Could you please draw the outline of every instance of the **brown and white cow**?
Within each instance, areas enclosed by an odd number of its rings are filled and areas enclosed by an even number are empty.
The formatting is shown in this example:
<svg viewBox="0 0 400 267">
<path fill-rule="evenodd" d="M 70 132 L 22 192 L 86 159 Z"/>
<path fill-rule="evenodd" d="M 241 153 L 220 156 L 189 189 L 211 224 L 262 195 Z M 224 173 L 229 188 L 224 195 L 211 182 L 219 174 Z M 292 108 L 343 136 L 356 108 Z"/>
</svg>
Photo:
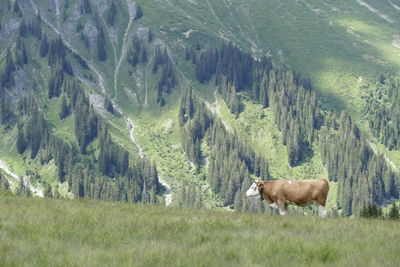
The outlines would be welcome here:
<svg viewBox="0 0 400 267">
<path fill-rule="evenodd" d="M 279 179 L 281 180 L 262 181 L 253 183 L 246 193 L 247 197 L 263 197 L 269 204 L 273 208 L 279 209 L 280 215 L 285 215 L 287 206 L 289 204 L 293 204 L 299 206 L 305 206 L 313 202 L 318 205 L 318 212 L 320 217 L 325 217 L 327 212 L 325 207 L 329 189 L 329 183 L 327 179 L 307 180 L 297 180 Z"/>
</svg>

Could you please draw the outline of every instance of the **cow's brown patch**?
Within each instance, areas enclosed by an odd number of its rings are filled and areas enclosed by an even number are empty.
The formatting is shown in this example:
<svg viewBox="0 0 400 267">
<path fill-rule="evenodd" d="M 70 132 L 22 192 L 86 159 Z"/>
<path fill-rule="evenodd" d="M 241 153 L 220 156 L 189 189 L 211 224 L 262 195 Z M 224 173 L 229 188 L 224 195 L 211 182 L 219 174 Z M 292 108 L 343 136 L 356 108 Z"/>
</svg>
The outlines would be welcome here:
<svg viewBox="0 0 400 267">
<path fill-rule="evenodd" d="M 305 206 L 313 202 L 320 206 L 325 207 L 329 189 L 329 183 L 326 179 L 308 180 L 290 180 L 290 184 L 288 179 L 280 179 L 282 180 L 265 181 L 256 183 L 261 196 L 269 202 L 269 204 L 276 203 L 280 210 L 285 211 L 287 204 L 294 204 L 300 206 Z"/>
</svg>

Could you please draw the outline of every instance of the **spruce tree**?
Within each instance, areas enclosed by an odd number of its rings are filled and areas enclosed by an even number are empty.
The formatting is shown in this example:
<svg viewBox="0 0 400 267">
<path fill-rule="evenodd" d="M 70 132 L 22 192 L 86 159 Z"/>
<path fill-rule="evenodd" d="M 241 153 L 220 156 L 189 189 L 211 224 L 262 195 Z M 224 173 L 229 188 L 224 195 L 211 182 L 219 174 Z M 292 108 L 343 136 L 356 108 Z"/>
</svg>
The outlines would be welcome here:
<svg viewBox="0 0 400 267">
<path fill-rule="evenodd" d="M 7 48 L 6 57 L 6 63 L 3 75 L 2 84 L 4 86 L 8 88 L 10 88 L 14 86 L 14 81 L 13 72 L 15 71 L 15 67 L 13 58 L 10 50 L 8 49 Z"/>
<path fill-rule="evenodd" d="M 235 91 L 233 91 L 232 95 L 231 93 L 231 98 L 229 103 L 229 107 L 232 114 L 234 114 L 236 118 L 237 118 L 241 111 L 241 104 L 240 100 Z"/>
<path fill-rule="evenodd" d="M 93 11 L 92 10 L 89 0 L 82 0 L 82 6 L 84 13 L 89 14 Z"/>
<path fill-rule="evenodd" d="M 58 184 L 54 190 L 53 198 L 58 199 L 62 198 L 61 197 L 60 193 L 59 192 L 59 187 Z"/>
<path fill-rule="evenodd" d="M 18 0 L 15 0 L 13 8 L 13 11 L 16 13 L 20 13 L 21 11 Z"/>
<path fill-rule="evenodd" d="M 27 147 L 27 142 L 25 137 L 24 130 L 20 127 L 18 127 L 18 131 L 17 136 L 16 145 L 18 153 L 20 154 L 24 153 L 24 152 Z"/>
<path fill-rule="evenodd" d="M 5 90 L 3 86 L 1 85 L 1 81 L 0 84 L 0 125 L 4 124 L 7 120 L 7 112 L 6 105 L 5 94 Z"/>
<path fill-rule="evenodd" d="M 136 5 L 136 12 L 134 18 L 134 20 L 136 20 L 140 19 L 143 15 L 143 13 L 141 7 L 138 5 Z"/>
<path fill-rule="evenodd" d="M 111 113 L 114 113 L 114 110 L 113 105 L 111 101 L 107 95 L 106 94 L 104 101 L 104 108 Z"/>
<path fill-rule="evenodd" d="M 149 29 L 147 33 L 147 40 L 148 42 L 152 42 L 153 38 L 153 34 L 151 29 Z"/>
<path fill-rule="evenodd" d="M 187 196 L 186 187 L 187 186 L 183 185 L 182 184 L 181 191 L 179 202 L 179 206 L 182 207 L 187 207 Z"/>
<path fill-rule="evenodd" d="M 52 198 L 53 196 L 52 192 L 52 188 L 51 185 L 47 184 L 47 185 L 44 192 L 44 197 L 48 198 Z"/>
<path fill-rule="evenodd" d="M 204 204 L 202 191 L 203 190 L 199 189 L 196 194 L 195 201 L 195 208 L 200 209 L 204 207 Z"/>
<path fill-rule="evenodd" d="M 150 196 L 147 190 L 148 190 L 148 189 L 146 185 L 146 180 L 143 185 L 142 198 L 142 202 L 147 203 L 151 202 L 150 201 Z"/>
<path fill-rule="evenodd" d="M 399 209 L 397 206 L 395 202 L 393 202 L 389 211 L 388 218 L 391 219 L 398 219 L 400 218 Z"/>
<path fill-rule="evenodd" d="M 240 190 L 236 192 L 234 200 L 234 208 L 236 211 L 241 212 L 243 207 L 243 194 Z"/>
<path fill-rule="evenodd" d="M 186 47 L 185 50 L 185 58 L 186 60 L 190 60 L 191 56 L 190 58 L 190 51 L 188 47 Z"/>
<path fill-rule="evenodd" d="M 8 181 L 0 172 L 0 190 L 5 190 L 5 191 L 9 190 L 10 186 Z"/>
<path fill-rule="evenodd" d="M 109 9 L 107 17 L 107 21 L 109 25 L 114 26 L 117 15 L 117 8 L 114 2 L 115 1 L 112 1 Z"/>
<path fill-rule="evenodd" d="M 104 33 L 102 29 L 101 28 L 98 32 L 97 39 L 97 50 L 98 60 L 101 61 L 105 61 L 107 57 L 106 50 L 106 43 Z"/>
<path fill-rule="evenodd" d="M 63 95 L 61 99 L 61 102 L 59 114 L 59 118 L 62 120 L 67 117 L 68 117 L 70 110 L 69 112 L 69 107 L 67 103 L 65 95 Z"/>
<path fill-rule="evenodd" d="M 26 48 L 25 43 L 26 42 L 22 42 L 21 52 L 22 60 L 23 64 L 27 64 L 28 62 L 28 57 Z"/>
<path fill-rule="evenodd" d="M 15 66 L 20 68 L 21 67 L 23 66 L 23 61 L 21 52 L 17 49 L 16 48 L 14 52 Z"/>
<path fill-rule="evenodd" d="M 143 45 L 141 49 L 140 48 L 141 53 L 140 57 L 141 63 L 146 63 L 148 61 L 148 57 L 146 47 Z"/>
<path fill-rule="evenodd" d="M 150 195 L 149 202 L 154 205 L 158 204 L 158 200 L 156 195 L 155 190 L 151 190 Z"/>
</svg>

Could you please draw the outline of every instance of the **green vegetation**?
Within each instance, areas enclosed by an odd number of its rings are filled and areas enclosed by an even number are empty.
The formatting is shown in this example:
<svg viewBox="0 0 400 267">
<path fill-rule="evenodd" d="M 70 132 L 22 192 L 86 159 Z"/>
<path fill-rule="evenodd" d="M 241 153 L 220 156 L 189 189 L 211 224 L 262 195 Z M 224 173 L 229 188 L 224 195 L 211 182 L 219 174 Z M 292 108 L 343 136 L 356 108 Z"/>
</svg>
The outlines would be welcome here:
<svg viewBox="0 0 400 267">
<path fill-rule="evenodd" d="M 272 108 L 263 108 L 262 105 L 255 103 L 245 97 L 242 101 L 244 107 L 242 112 L 236 117 L 232 115 L 222 99 L 219 98 L 216 102 L 216 108 L 220 110 L 223 118 L 227 125 L 235 130 L 240 137 L 252 144 L 256 151 L 268 159 L 270 172 L 272 177 L 277 178 L 304 179 L 312 179 L 323 178 L 328 176 L 319 155 L 319 146 L 312 147 L 315 152 L 310 160 L 294 167 L 289 166 L 286 148 L 282 143 L 282 138 L 281 133 L 277 127 L 274 120 L 275 115 L 273 113 Z"/>
<path fill-rule="evenodd" d="M 0 144 L 0 156 L 7 166 L 20 177 L 28 176 L 32 183 L 44 191 L 52 188 L 63 195 L 137 201 L 161 198 L 164 189 L 157 183 L 158 177 L 172 186 L 174 204 L 181 205 L 180 195 L 198 195 L 210 207 L 236 204 L 242 210 L 241 193 L 253 179 L 285 178 L 296 179 L 328 177 L 332 182 L 331 206 L 343 210 L 345 215 L 356 214 L 364 201 L 385 205 L 399 196 L 399 179 L 396 166 L 400 163 L 398 110 L 399 82 L 389 79 L 399 69 L 398 58 L 400 39 L 397 30 L 400 22 L 396 5 L 390 1 L 375 3 L 371 1 L 330 1 L 322 0 L 293 2 L 289 0 L 275 2 L 258 0 L 240 1 L 150 1 L 146 0 L 126 1 L 73 0 L 50 3 L 46 0 L 28 1 L 1 1 L 0 38 Z M 198 102 L 196 114 L 179 107 L 180 96 L 190 87 Z M 11 181 L 11 188 L 16 191 L 19 183 Z M 337 120 L 341 111 L 343 120 Z"/>
<path fill-rule="evenodd" d="M 155 206 L 81 200 L 42 200 L 7 197 L 1 196 L 0 201 L 0 266 L 96 266 L 103 265 L 124 266 L 128 265 L 145 266 L 283 266 L 287 265 L 306 266 L 395 266 L 400 260 L 398 242 L 400 236 L 398 221 L 381 221 L 370 219 L 321 219 L 317 217 L 286 216 L 282 217 L 274 215 L 238 213 L 186 209 Z"/>
</svg>

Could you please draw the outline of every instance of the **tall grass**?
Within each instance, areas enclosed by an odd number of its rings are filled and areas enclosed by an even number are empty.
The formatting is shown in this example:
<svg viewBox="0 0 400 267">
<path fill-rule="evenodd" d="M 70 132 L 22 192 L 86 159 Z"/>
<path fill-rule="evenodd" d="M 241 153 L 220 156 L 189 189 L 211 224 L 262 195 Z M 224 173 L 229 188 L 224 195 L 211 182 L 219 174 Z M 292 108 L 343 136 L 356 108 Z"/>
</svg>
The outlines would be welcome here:
<svg viewBox="0 0 400 267">
<path fill-rule="evenodd" d="M 317 217 L 280 216 L 260 214 L 244 214 L 225 212 L 183 209 L 155 206 L 81 200 L 47 200 L 15 198 L 2 196 L 0 200 L 0 266 L 268 266 L 310 266 L 333 265 L 360 266 L 394 266 L 400 261 L 400 248 L 397 243 L 400 238 L 399 223 L 390 221 L 351 219 L 321 219 Z"/>
</svg>

